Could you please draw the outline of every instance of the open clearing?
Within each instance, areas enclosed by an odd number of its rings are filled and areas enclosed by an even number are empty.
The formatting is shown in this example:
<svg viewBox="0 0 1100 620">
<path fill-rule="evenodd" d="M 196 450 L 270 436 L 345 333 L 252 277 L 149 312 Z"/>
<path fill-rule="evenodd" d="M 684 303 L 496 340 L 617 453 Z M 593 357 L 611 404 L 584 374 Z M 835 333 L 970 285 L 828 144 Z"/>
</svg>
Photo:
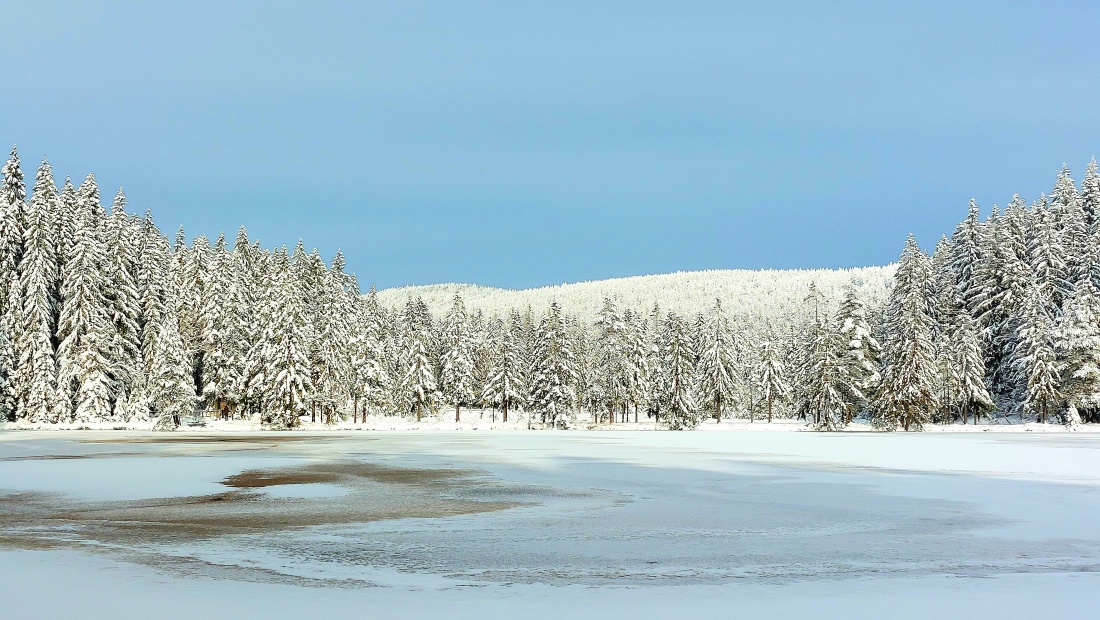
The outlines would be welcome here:
<svg viewBox="0 0 1100 620">
<path fill-rule="evenodd" d="M 356 616 L 415 617 L 444 612 L 453 617 L 498 617 L 522 609 L 525 617 L 632 615 L 639 618 L 706 612 L 784 615 L 926 617 L 930 614 L 1018 617 L 1087 611 L 1100 603 L 1100 534 L 1092 516 L 1100 513 L 1100 436 L 1090 433 L 867 433 L 551 431 L 492 432 L 426 431 L 287 433 L 8 432 L 0 434 L 0 595 L 7 617 L 140 616 Z"/>
</svg>

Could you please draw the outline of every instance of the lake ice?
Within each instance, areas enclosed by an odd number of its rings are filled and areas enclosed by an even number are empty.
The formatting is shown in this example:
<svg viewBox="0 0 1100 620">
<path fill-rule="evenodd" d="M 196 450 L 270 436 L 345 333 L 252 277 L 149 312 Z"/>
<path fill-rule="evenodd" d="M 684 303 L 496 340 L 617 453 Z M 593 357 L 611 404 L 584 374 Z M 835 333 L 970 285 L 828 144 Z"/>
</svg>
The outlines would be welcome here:
<svg viewBox="0 0 1100 620">
<path fill-rule="evenodd" d="M 451 617 L 494 617 L 523 610 L 524 617 L 632 615 L 639 618 L 713 612 L 828 617 L 875 614 L 905 617 L 976 614 L 1016 617 L 1087 611 L 1100 602 L 1100 537 L 1089 519 L 1100 509 L 1100 437 L 1091 434 L 967 433 L 890 434 L 599 432 L 450 432 L 171 434 L 128 432 L 12 432 L 0 434 L 0 593 L 6 617 L 258 615 L 287 618 L 308 615 L 415 617 L 444 611 Z"/>
</svg>

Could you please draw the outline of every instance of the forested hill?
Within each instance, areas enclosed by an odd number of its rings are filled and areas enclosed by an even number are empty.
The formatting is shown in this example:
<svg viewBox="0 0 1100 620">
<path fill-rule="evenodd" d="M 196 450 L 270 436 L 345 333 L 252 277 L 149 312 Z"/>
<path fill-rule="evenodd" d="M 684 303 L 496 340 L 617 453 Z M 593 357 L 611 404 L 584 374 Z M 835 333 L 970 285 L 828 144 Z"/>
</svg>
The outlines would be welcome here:
<svg viewBox="0 0 1100 620">
<path fill-rule="evenodd" d="M 379 302 L 388 307 L 401 308 L 409 298 L 422 298 L 434 315 L 441 316 L 449 309 L 457 292 L 471 311 L 481 310 L 488 315 L 506 315 L 511 309 L 524 310 L 529 307 L 539 313 L 555 300 L 566 311 L 584 320 L 594 320 L 602 307 L 605 298 L 611 298 L 621 307 L 649 310 L 656 304 L 663 310 L 690 316 L 708 311 L 718 297 L 732 315 L 772 319 L 777 318 L 797 307 L 803 300 L 812 281 L 831 305 L 839 305 L 849 285 L 868 306 L 878 307 L 885 301 L 896 265 L 845 269 L 785 270 L 710 270 L 629 277 L 516 290 L 455 283 L 399 287 L 378 291 Z"/>
</svg>

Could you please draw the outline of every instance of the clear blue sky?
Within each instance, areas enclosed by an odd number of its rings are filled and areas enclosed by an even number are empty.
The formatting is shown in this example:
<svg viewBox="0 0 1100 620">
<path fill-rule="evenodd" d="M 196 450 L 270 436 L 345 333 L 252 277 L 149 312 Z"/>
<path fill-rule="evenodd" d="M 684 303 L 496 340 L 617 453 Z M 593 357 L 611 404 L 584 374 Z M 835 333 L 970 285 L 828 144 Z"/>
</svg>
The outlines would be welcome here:
<svg viewBox="0 0 1100 620">
<path fill-rule="evenodd" d="M 95 172 L 107 196 L 123 184 L 137 212 L 149 208 L 170 237 L 181 223 L 189 235 L 233 233 L 242 224 L 268 247 L 303 239 L 328 257 L 340 246 L 364 287 L 459 281 L 514 287 L 703 268 L 830 267 L 882 264 L 895 259 L 909 230 L 927 247 L 962 218 L 971 195 L 987 210 L 1018 192 L 1030 199 L 1051 188 L 1057 168 L 1066 161 L 1079 179 L 1089 158 L 1100 153 L 1100 2 L 838 3 L 826 9 L 809 2 L 425 2 L 401 1 L 380 3 L 258 2 L 135 2 L 96 7 L 47 2 L 11 3 L 0 14 L 0 143 L 17 144 L 29 169 L 47 154 L 61 178 Z"/>
</svg>

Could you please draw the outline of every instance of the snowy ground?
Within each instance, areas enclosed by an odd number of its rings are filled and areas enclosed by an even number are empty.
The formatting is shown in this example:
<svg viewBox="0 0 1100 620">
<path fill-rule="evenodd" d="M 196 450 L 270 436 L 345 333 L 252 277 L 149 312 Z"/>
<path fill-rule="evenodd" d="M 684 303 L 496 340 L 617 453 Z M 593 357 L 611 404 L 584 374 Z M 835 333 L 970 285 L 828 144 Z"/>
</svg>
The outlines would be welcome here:
<svg viewBox="0 0 1100 620">
<path fill-rule="evenodd" d="M 465 430 L 474 431 L 507 431 L 546 430 L 536 421 L 532 421 L 526 412 L 513 412 L 508 422 L 503 422 L 498 410 L 462 409 L 459 422 L 455 422 L 453 409 L 446 408 L 425 416 L 419 421 L 410 416 L 371 415 L 364 421 L 341 421 L 330 424 L 310 421 L 304 416 L 298 431 L 403 431 L 420 430 L 443 431 Z M 1071 430 L 1059 423 L 1038 424 L 1012 416 L 976 424 L 926 425 L 923 432 L 989 432 L 1100 433 L 1100 424 L 1080 425 Z M 751 421 L 746 418 L 724 419 L 720 424 L 708 418 L 695 430 L 717 432 L 742 431 L 768 432 L 811 431 L 803 420 L 778 418 L 769 423 L 760 419 Z M 62 424 L 35 424 L 22 421 L 16 423 L 0 422 L 0 430 L 150 430 L 154 422 L 148 421 L 120 422 L 81 422 Z M 605 422 L 594 423 L 589 412 L 578 413 L 573 430 L 618 431 L 626 430 L 647 431 L 667 431 L 667 426 L 641 416 L 639 422 L 617 422 L 610 426 Z M 225 421 L 211 417 L 204 417 L 202 426 L 181 426 L 177 432 L 209 432 L 213 431 L 256 432 L 264 430 L 258 421 L 237 419 Z M 856 420 L 840 432 L 875 432 L 866 420 Z"/>
<path fill-rule="evenodd" d="M 245 432 L 195 432 L 0 432 L 0 599 L 4 618 L 108 617 L 423 617 L 445 613 L 451 617 L 621 617 L 669 617 L 695 613 L 805 617 L 1048 617 L 1060 614 L 1086 615 L 1100 603 L 1100 534 L 1091 517 L 1100 511 L 1100 436 L 1090 433 L 881 433 L 552 431 L 479 433 L 423 429 L 388 432 Z"/>
</svg>

